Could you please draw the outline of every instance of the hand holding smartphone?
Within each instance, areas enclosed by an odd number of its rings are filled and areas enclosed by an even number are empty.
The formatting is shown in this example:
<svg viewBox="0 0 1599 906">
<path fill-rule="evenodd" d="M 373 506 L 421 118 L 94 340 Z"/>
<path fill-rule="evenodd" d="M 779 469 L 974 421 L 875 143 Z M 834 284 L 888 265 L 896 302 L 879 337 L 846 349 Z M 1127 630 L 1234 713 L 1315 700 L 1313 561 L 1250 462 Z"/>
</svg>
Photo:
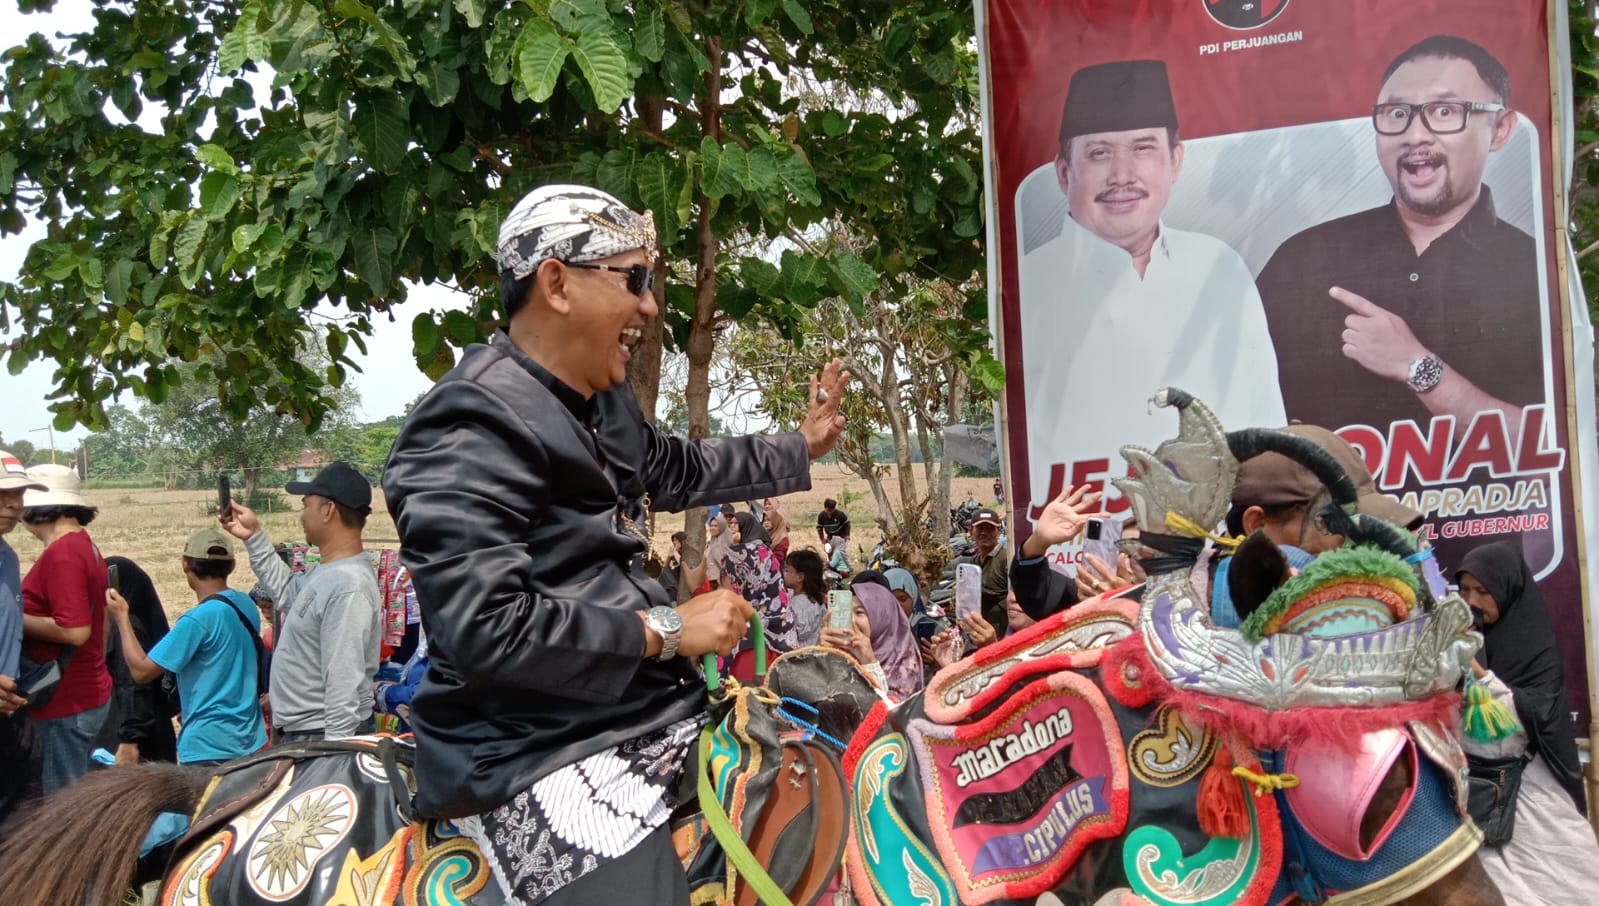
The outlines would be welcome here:
<svg viewBox="0 0 1599 906">
<path fill-rule="evenodd" d="M 1115 516 L 1090 517 L 1085 526 L 1084 554 L 1092 554 L 1113 571 L 1117 568 L 1119 550 L 1116 544 L 1121 537 L 1122 520 Z"/>
<path fill-rule="evenodd" d="M 853 593 L 848 590 L 833 590 L 828 592 L 829 628 L 849 630 L 853 628 Z"/>
<path fill-rule="evenodd" d="M 110 564 L 108 567 L 107 583 L 109 588 L 116 591 L 120 594 L 122 590 L 120 583 L 119 567 L 118 564 Z"/>
<path fill-rule="evenodd" d="M 973 615 L 979 615 L 981 611 L 981 568 L 973 563 L 961 563 L 956 566 L 955 577 L 955 607 L 957 620 Z"/>
</svg>

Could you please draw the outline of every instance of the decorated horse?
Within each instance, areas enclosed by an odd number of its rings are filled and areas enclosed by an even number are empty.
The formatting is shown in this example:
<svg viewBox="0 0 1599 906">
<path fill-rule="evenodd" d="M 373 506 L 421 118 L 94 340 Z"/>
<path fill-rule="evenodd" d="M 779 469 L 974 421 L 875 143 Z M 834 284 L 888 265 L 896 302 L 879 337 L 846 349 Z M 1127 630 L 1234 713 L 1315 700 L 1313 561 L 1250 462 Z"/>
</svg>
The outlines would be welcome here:
<svg viewBox="0 0 1599 906">
<path fill-rule="evenodd" d="M 845 654 L 809 648 L 778 658 L 761 684 L 720 689 L 700 748 L 698 814 L 679 816 L 680 846 L 696 904 L 815 904 L 839 881 L 862 904 L 948 906 L 958 904 L 1503 903 L 1474 856 L 1482 837 L 1465 815 L 1465 759 L 1459 744 L 1462 682 L 1479 643 L 1464 601 L 1446 592 L 1436 567 L 1395 528 L 1355 512 L 1355 488 L 1323 450 L 1283 431 L 1225 432 L 1202 403 L 1168 389 L 1156 401 L 1179 409 L 1180 435 L 1153 451 L 1127 448 L 1131 476 L 1117 482 L 1146 530 L 1137 544 L 1149 581 L 1059 612 L 938 672 L 923 693 L 890 708 Z M 160 904 L 498 904 L 504 900 L 481 855 L 452 822 L 414 820 L 409 741 L 383 737 L 272 748 L 214 770 L 155 765 L 110 769 L 80 780 L 15 831 L 0 854 L 0 902 L 8 904 L 117 903 L 139 875 L 162 878 Z M 1293 575 L 1270 543 L 1254 537 L 1238 545 L 1229 574 L 1244 625 L 1223 629 L 1209 619 L 1212 565 L 1223 549 L 1206 538 L 1225 512 L 1240 462 L 1267 450 L 1291 456 L 1321 477 L 1332 499 L 1319 518 L 1351 543 Z M 193 823 L 169 851 L 136 857 L 157 812 L 183 812 Z"/>
</svg>

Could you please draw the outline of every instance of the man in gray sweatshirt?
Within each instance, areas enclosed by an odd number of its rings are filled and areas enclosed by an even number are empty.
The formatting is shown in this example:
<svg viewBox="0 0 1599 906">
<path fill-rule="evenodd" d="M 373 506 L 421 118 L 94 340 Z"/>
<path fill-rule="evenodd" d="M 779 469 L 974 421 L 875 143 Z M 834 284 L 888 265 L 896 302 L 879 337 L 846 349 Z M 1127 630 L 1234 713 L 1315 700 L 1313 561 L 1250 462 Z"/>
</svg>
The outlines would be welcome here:
<svg viewBox="0 0 1599 906">
<path fill-rule="evenodd" d="M 277 608 L 270 697 L 274 726 L 282 741 L 342 738 L 373 730 L 373 679 L 379 663 L 381 630 L 380 595 L 374 567 L 363 549 L 362 531 L 371 508 L 371 487 L 351 464 L 335 461 L 309 482 L 289 482 L 286 492 L 304 497 L 301 521 L 307 541 L 320 549 L 321 561 L 296 574 L 277 555 L 253 510 L 236 502 L 218 518 L 229 533 L 243 540 L 259 582 L 270 592 Z"/>
</svg>

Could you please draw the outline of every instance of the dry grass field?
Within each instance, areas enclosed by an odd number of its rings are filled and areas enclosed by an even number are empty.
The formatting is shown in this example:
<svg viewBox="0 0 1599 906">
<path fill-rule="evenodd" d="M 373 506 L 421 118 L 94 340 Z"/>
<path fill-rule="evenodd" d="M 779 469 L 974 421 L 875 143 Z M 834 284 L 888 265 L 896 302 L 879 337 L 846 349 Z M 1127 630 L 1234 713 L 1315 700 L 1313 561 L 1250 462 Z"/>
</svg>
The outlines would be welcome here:
<svg viewBox="0 0 1599 906">
<path fill-rule="evenodd" d="M 104 556 L 123 555 L 140 564 L 151 576 L 169 615 L 174 618 L 194 603 L 184 580 L 178 561 L 186 535 L 214 520 L 215 492 L 210 490 L 172 491 L 153 489 L 88 489 L 84 495 L 100 512 L 89 530 Z M 860 563 L 860 550 L 870 551 L 880 536 L 875 524 L 876 508 L 865 482 L 838 465 L 814 465 L 811 490 L 783 497 L 783 508 L 796 530 L 793 547 L 817 547 L 813 522 L 824 498 L 840 500 L 853 522 L 851 562 Z M 369 547 L 397 547 L 399 540 L 379 492 L 366 533 Z M 269 536 L 276 542 L 303 538 L 297 510 L 260 515 Z M 993 505 L 992 478 L 957 478 L 952 481 L 951 496 L 957 503 L 971 493 L 981 504 Z M 21 524 L 5 538 L 19 553 L 24 573 L 30 568 L 41 547 Z M 681 515 L 660 514 L 655 523 L 656 550 L 664 552 L 670 548 L 670 535 L 684 526 Z M 240 549 L 241 561 L 231 584 L 246 591 L 255 583 L 253 574 Z"/>
</svg>

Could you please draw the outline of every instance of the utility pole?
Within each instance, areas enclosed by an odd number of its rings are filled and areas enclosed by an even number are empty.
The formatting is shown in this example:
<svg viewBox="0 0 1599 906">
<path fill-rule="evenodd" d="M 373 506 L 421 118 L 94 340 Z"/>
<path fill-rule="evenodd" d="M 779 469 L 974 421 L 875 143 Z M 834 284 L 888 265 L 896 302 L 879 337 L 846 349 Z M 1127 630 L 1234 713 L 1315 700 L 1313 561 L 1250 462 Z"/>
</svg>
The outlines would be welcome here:
<svg viewBox="0 0 1599 906">
<path fill-rule="evenodd" d="M 36 433 L 40 431 L 44 431 L 48 432 L 49 441 L 51 452 L 51 464 L 56 464 L 56 448 L 54 442 L 53 425 L 49 425 L 43 428 L 33 429 L 31 433 Z"/>
</svg>

